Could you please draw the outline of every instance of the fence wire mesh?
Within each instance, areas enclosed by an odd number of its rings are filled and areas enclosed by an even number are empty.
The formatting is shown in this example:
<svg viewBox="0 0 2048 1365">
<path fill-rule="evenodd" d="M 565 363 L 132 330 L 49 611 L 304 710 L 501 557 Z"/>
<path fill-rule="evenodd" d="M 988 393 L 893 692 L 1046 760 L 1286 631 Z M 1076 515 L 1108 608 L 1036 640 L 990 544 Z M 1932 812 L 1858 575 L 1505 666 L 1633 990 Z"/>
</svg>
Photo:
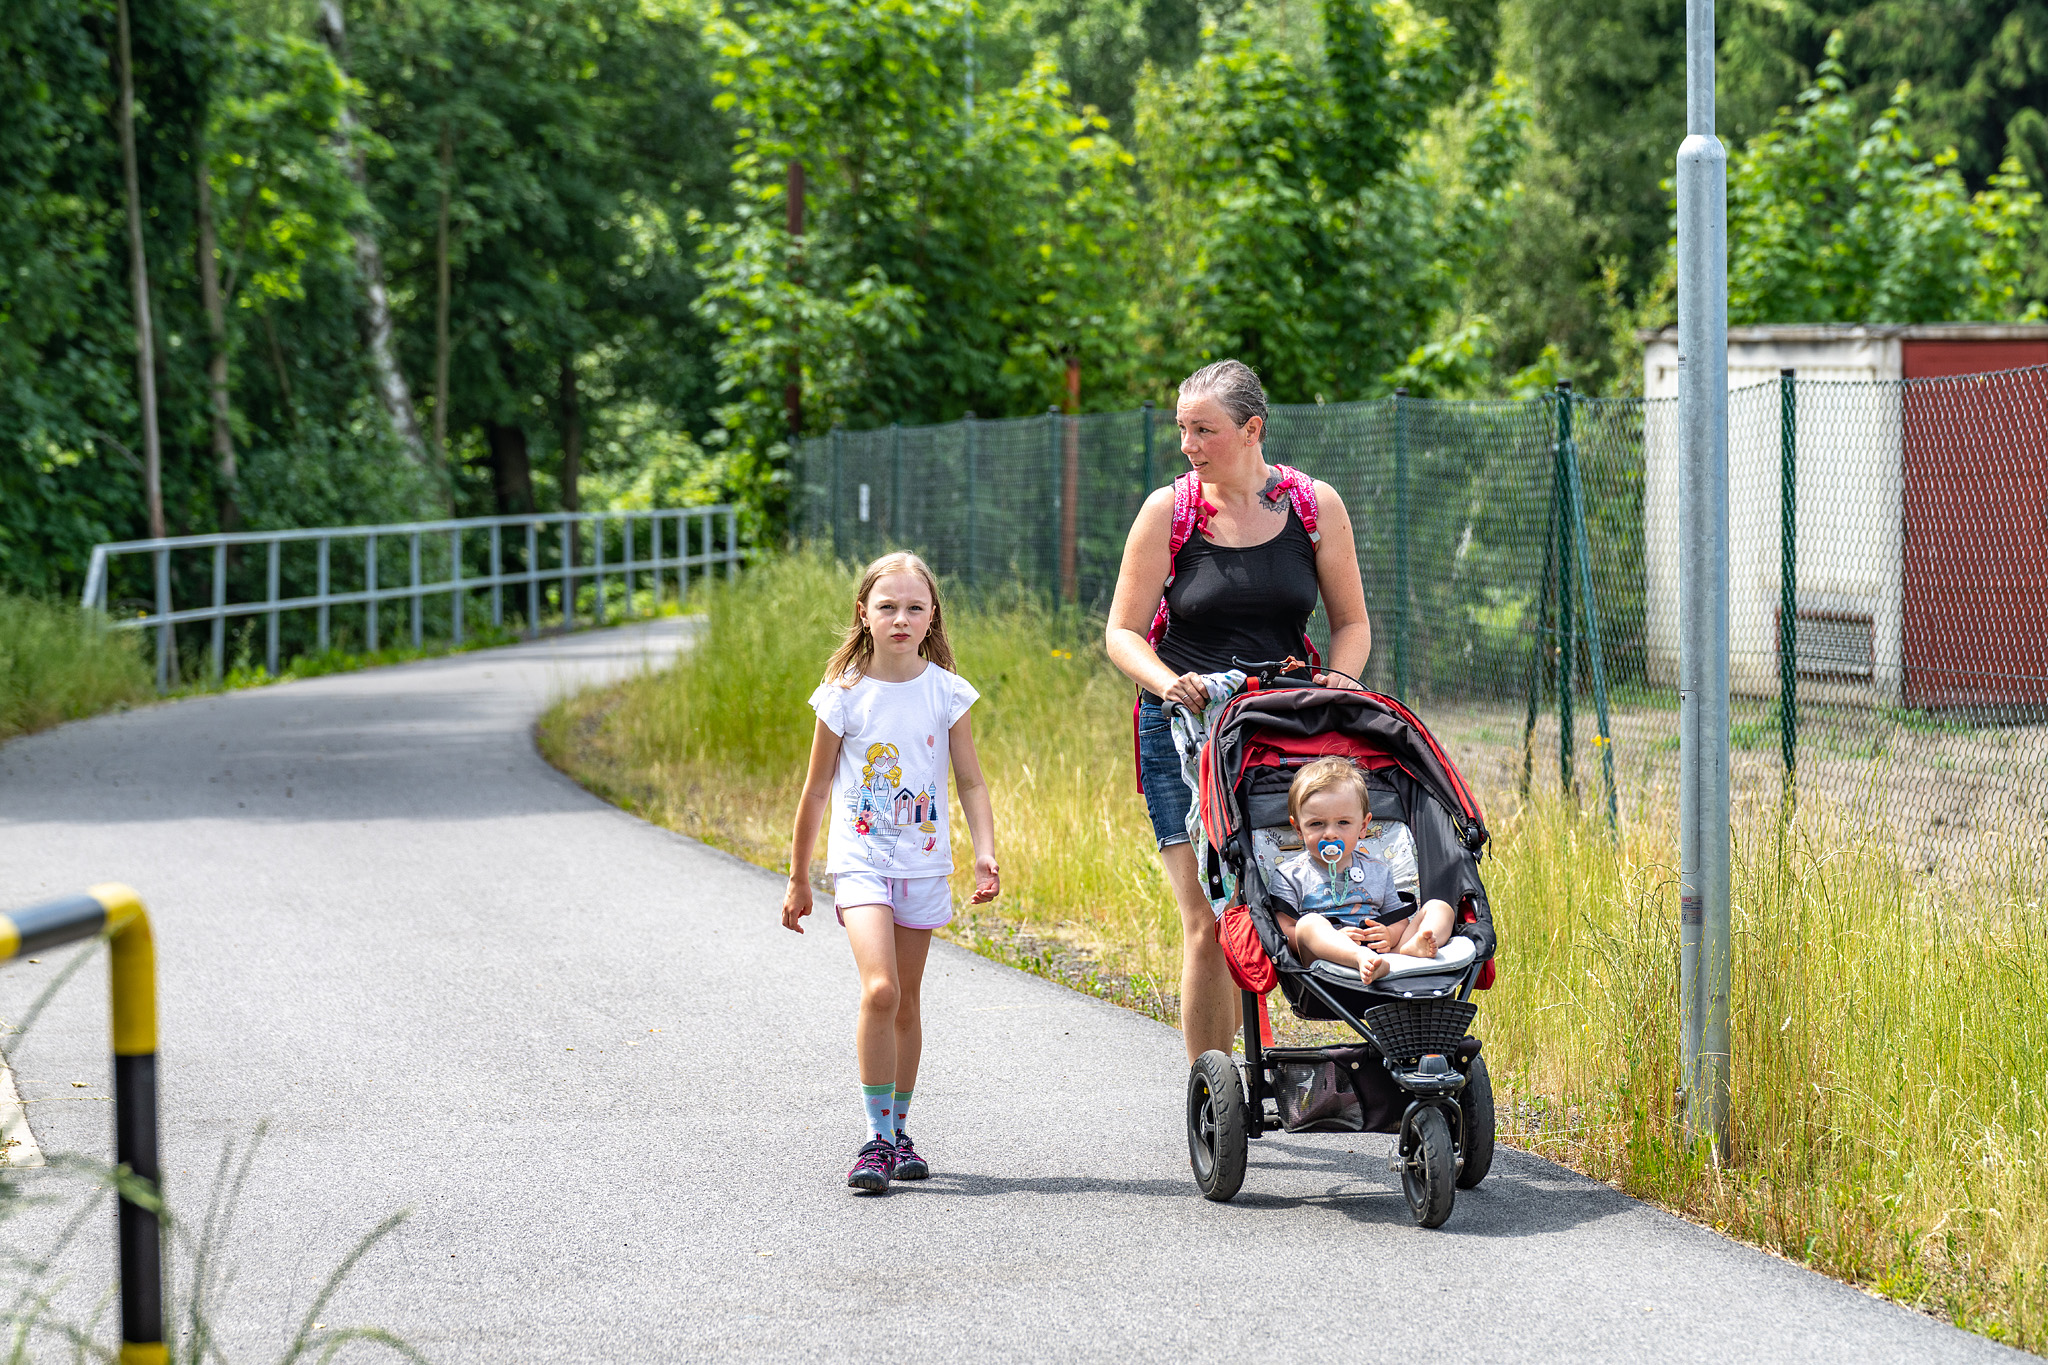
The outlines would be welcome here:
<svg viewBox="0 0 2048 1365">
<path fill-rule="evenodd" d="M 1915 861 L 1958 871 L 1992 842 L 2040 852 L 2048 804 L 2048 369 L 1872 384 L 1784 380 L 1733 391 L 1729 408 L 1732 761 L 1737 794 L 1756 802 L 1819 797 L 1833 809 L 1888 826 Z M 1527 401 L 1443 402 L 1406 398 L 1273 409 L 1266 454 L 1329 482 L 1350 508 L 1376 644 L 1363 681 L 1408 700 L 1452 746 L 1470 778 L 1497 793 L 1561 787 L 1619 813 L 1674 801 L 1678 739 L 1678 438 L 1676 401 L 1591 399 L 1564 392 Z M 805 442 L 797 459 L 797 531 L 853 561 L 910 547 L 968 592 L 1020 585 L 1087 612 L 1106 608 L 1129 526 L 1145 496 L 1183 468 L 1170 413 L 1146 410 L 834 433 Z"/>
</svg>

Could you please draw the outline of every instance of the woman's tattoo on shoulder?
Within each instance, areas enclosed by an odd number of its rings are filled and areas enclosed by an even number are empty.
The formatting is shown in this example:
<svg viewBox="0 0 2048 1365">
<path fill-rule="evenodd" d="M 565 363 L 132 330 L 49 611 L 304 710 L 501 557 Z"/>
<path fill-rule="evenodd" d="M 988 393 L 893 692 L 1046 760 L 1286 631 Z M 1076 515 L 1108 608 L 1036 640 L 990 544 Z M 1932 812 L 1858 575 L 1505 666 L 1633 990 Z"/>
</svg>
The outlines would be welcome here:
<svg viewBox="0 0 2048 1365">
<path fill-rule="evenodd" d="M 1281 475 L 1277 472 L 1270 474 L 1259 495 L 1268 511 L 1283 511 L 1285 505 L 1279 492 L 1282 481 Z"/>
</svg>

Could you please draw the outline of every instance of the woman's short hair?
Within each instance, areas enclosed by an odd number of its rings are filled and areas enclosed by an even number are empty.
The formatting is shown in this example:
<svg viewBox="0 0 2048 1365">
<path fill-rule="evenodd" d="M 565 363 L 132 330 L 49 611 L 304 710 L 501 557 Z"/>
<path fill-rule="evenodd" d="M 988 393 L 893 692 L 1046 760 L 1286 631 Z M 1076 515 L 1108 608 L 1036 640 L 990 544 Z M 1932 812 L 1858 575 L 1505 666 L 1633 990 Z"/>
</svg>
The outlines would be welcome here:
<svg viewBox="0 0 2048 1365">
<path fill-rule="evenodd" d="M 1212 397 L 1222 405 L 1235 425 L 1242 428 L 1254 415 L 1265 421 L 1268 416 L 1267 398 L 1261 382 L 1251 367 L 1235 359 L 1225 359 L 1200 368 L 1180 383 L 1178 393 L 1181 398 Z"/>
<path fill-rule="evenodd" d="M 1327 756 L 1313 760 L 1302 768 L 1290 785 L 1288 810 L 1290 821 L 1298 821 L 1301 807 L 1308 798 L 1334 787 L 1350 787 L 1359 801 L 1361 811 L 1370 815 L 1369 788 L 1363 771 L 1349 759 L 1337 756 Z"/>
</svg>

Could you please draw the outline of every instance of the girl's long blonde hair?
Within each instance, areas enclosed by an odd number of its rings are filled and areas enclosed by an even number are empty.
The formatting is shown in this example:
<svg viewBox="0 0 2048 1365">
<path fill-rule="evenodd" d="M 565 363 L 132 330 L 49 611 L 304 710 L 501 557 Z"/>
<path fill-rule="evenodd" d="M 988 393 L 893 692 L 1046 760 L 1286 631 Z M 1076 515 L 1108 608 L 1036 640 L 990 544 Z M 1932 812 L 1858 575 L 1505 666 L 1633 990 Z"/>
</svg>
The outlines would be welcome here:
<svg viewBox="0 0 2048 1365">
<path fill-rule="evenodd" d="M 899 573 L 914 573 L 922 579 L 933 602 L 930 626 L 919 648 L 920 657 L 949 671 L 955 671 L 954 658 L 946 633 L 938 588 L 932 571 L 918 555 L 900 550 L 883 555 L 868 566 L 860 582 L 854 602 L 852 620 L 842 640 L 828 662 L 822 681 L 848 688 L 865 676 L 874 652 L 874 639 L 860 612 L 881 576 Z"/>
</svg>

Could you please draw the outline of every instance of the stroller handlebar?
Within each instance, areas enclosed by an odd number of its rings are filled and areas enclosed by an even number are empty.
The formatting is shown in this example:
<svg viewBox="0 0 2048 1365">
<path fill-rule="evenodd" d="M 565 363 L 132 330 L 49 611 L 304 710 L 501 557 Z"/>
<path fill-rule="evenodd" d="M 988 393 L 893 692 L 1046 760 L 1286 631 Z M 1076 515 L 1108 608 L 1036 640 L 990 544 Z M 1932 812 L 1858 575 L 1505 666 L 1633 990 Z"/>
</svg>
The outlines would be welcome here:
<svg viewBox="0 0 2048 1365">
<path fill-rule="evenodd" d="M 1359 690 L 1367 690 L 1359 679 L 1327 665 L 1313 666 L 1295 655 L 1279 660 L 1251 661 L 1236 657 L 1232 659 L 1233 666 L 1258 679 L 1262 687 L 1269 687 L 1282 678 L 1297 676 L 1313 686 L 1316 673 L 1346 680 Z"/>
</svg>

